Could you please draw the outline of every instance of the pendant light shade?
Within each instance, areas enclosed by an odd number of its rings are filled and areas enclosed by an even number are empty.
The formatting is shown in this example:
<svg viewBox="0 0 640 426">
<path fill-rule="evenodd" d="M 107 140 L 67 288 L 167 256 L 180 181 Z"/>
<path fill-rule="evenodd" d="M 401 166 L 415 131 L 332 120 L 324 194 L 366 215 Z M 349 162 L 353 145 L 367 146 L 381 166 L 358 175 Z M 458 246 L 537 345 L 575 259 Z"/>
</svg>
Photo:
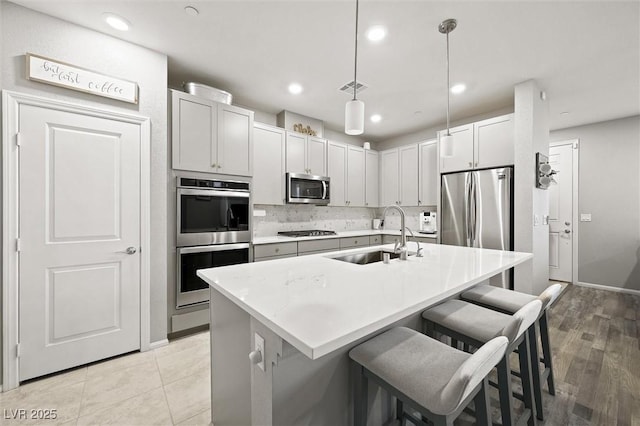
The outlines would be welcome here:
<svg viewBox="0 0 640 426">
<path fill-rule="evenodd" d="M 364 130 L 365 113 L 364 109 L 365 107 L 363 102 L 359 100 L 355 99 L 346 103 L 345 112 L 345 133 L 349 135 L 359 135 L 363 134 Z"/>
<path fill-rule="evenodd" d="M 364 118 L 365 114 L 363 102 L 357 99 L 357 59 L 358 37 L 358 23 L 359 1 L 356 0 L 355 23 L 355 43 L 354 66 L 353 95 L 353 99 L 346 103 L 345 112 L 345 133 L 348 135 L 361 135 L 364 131 Z"/>
<path fill-rule="evenodd" d="M 446 135 L 440 137 L 440 155 L 443 157 L 452 157 L 454 154 L 454 147 L 453 138 L 450 133 L 450 76 L 449 53 L 449 33 L 457 27 L 457 21 L 454 19 L 447 19 L 440 24 L 438 28 L 439 32 L 446 35 L 446 56 L 447 78 L 447 107 L 446 111 L 447 125 L 447 130 Z"/>
</svg>

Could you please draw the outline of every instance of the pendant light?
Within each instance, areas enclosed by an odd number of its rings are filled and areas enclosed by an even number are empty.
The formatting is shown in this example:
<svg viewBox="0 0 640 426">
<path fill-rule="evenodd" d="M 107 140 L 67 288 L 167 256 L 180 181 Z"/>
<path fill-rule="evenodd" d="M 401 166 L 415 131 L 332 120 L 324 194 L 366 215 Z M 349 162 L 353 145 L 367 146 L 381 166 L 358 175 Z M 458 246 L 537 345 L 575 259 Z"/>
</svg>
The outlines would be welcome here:
<svg viewBox="0 0 640 426">
<path fill-rule="evenodd" d="M 441 156 L 446 157 L 452 157 L 454 154 L 453 138 L 450 133 L 450 80 L 449 57 L 449 33 L 453 31 L 457 27 L 457 23 L 456 19 L 447 19 L 438 26 L 439 32 L 446 35 L 446 53 L 447 75 L 447 130 L 446 135 L 440 137 L 440 148 Z"/>
<path fill-rule="evenodd" d="M 364 117 L 365 113 L 364 108 L 364 103 L 356 98 L 357 87 L 357 58 L 358 36 L 358 10 L 359 2 L 356 0 L 355 41 L 354 77 L 353 86 L 353 99 L 346 103 L 345 112 L 345 133 L 349 135 L 359 135 L 364 133 Z"/>
</svg>

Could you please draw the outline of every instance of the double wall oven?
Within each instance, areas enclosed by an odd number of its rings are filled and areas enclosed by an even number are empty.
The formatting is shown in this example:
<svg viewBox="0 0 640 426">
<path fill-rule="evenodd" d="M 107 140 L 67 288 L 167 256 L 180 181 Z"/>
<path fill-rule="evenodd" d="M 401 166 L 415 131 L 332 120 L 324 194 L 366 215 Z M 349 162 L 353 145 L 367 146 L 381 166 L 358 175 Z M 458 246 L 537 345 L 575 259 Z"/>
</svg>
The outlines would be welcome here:
<svg viewBox="0 0 640 426">
<path fill-rule="evenodd" d="M 177 286 L 176 309 L 209 302 L 209 286 L 195 274 L 200 269 L 244 263 L 249 263 L 251 232 L 249 224 L 250 218 L 250 184 L 246 182 L 203 179 L 197 178 L 177 177 Z"/>
</svg>

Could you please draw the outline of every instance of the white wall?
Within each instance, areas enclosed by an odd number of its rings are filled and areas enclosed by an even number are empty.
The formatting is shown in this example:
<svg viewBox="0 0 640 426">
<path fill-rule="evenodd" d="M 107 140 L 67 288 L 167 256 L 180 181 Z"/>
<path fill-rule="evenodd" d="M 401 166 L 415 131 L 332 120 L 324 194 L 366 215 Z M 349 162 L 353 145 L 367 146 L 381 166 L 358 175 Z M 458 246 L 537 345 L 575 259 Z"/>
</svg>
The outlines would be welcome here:
<svg viewBox="0 0 640 426">
<path fill-rule="evenodd" d="M 72 102 L 77 104 L 130 113 L 150 117 L 152 135 L 151 154 L 151 342 L 165 339 L 167 334 L 166 305 L 167 273 L 166 269 L 167 205 L 167 56 L 111 37 L 4 1 L 0 6 L 2 17 L 0 27 L 2 44 L 1 71 L 3 89 Z M 139 105 L 134 105 L 26 80 L 25 75 L 25 56 L 27 52 L 41 55 L 110 75 L 137 82 L 139 86 Z"/>
<path fill-rule="evenodd" d="M 529 80 L 515 86 L 515 96 L 514 119 L 515 127 L 514 174 L 514 247 L 515 251 L 534 253 L 534 259 L 515 268 L 514 286 L 515 290 L 538 295 L 548 286 L 549 268 L 549 227 L 543 223 L 542 218 L 549 212 L 548 191 L 535 188 L 536 173 L 535 168 L 535 153 L 539 152 L 548 156 L 549 131 L 548 108 L 547 102 L 540 99 L 540 89 L 535 81 Z M 536 215 L 539 219 L 539 224 L 533 225 Z"/>
<path fill-rule="evenodd" d="M 578 281 L 588 283 L 640 291 L 640 116 L 626 118 L 553 131 L 550 137 L 551 142 L 573 139 L 579 139 L 579 213 L 591 213 L 592 222 L 578 222 Z"/>
</svg>

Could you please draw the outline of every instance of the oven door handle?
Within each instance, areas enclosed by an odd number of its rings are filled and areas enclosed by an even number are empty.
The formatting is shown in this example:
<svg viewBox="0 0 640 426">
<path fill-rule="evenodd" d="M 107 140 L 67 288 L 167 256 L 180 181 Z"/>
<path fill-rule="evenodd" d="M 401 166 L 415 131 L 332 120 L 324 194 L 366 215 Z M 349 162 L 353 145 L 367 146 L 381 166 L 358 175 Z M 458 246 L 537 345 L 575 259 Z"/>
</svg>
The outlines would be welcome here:
<svg viewBox="0 0 640 426">
<path fill-rule="evenodd" d="M 206 252 L 213 252 L 234 250 L 241 249 L 250 249 L 250 243 L 239 243 L 237 244 L 226 244 L 214 245 L 200 246 L 177 248 L 178 254 L 186 254 Z"/>
<path fill-rule="evenodd" d="M 181 195 L 209 196 L 214 197 L 222 197 L 245 198 L 249 198 L 249 192 L 227 191 L 216 190 L 206 189 L 196 189 L 178 188 L 178 194 Z"/>
</svg>

